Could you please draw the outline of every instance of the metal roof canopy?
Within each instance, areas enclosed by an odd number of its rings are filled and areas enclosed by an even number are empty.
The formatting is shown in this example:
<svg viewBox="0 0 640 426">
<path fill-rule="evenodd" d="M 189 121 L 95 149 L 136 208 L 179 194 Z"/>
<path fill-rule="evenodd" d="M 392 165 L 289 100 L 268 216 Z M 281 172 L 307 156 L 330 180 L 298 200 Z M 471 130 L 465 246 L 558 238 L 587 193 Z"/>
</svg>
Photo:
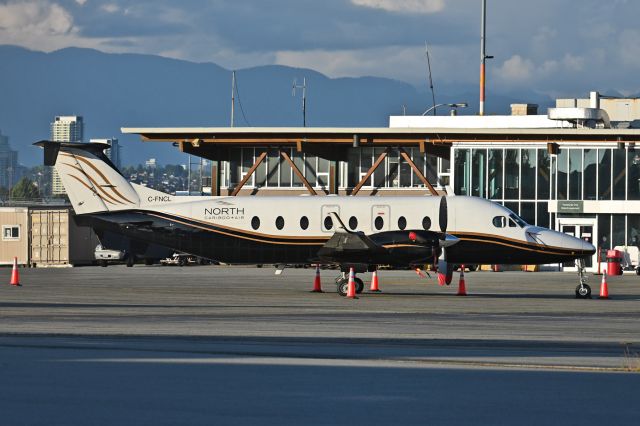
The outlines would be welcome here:
<svg viewBox="0 0 640 426">
<path fill-rule="evenodd" d="M 421 151 L 441 157 L 448 158 L 450 145 L 457 142 L 474 143 L 577 143 L 581 142 L 598 143 L 640 142 L 640 129 L 602 129 L 580 128 L 493 129 L 481 128 L 454 129 L 450 128 L 379 128 L 371 127 L 351 128 L 317 127 L 169 127 L 165 128 L 121 128 L 123 134 L 139 134 L 144 142 L 172 142 L 177 143 L 181 151 L 213 160 L 227 160 L 229 148 L 247 146 L 281 147 L 295 147 L 298 151 L 313 154 L 332 160 L 346 160 L 349 147 L 418 147 Z"/>
<path fill-rule="evenodd" d="M 367 179 L 384 159 L 390 149 L 397 149 L 432 195 L 439 194 L 410 159 L 404 148 L 417 146 L 421 152 L 449 159 L 451 145 L 458 142 L 473 143 L 546 143 L 549 153 L 557 153 L 559 143 L 613 143 L 617 144 L 640 141 L 640 129 L 540 128 L 531 129 L 459 128 L 391 128 L 253 127 L 199 127 L 195 128 L 121 128 L 124 134 L 139 134 L 144 142 L 171 142 L 176 144 L 182 152 L 213 160 L 212 167 L 212 195 L 220 195 L 220 169 L 217 161 L 230 160 L 230 148 L 259 146 L 278 150 L 280 156 L 287 160 L 288 156 L 284 148 L 295 148 L 297 152 L 303 152 L 334 161 L 347 161 L 349 148 L 368 147 L 379 147 L 384 149 L 367 173 L 352 191 L 351 195 L 356 195 Z M 337 179 L 338 167 L 334 164 L 329 167 L 329 194 L 338 194 Z M 231 195 L 237 195 L 251 175 L 265 158 L 267 152 L 263 152 Z M 311 194 L 317 194 L 294 164 L 289 158 L 292 169 L 300 178 Z"/>
</svg>

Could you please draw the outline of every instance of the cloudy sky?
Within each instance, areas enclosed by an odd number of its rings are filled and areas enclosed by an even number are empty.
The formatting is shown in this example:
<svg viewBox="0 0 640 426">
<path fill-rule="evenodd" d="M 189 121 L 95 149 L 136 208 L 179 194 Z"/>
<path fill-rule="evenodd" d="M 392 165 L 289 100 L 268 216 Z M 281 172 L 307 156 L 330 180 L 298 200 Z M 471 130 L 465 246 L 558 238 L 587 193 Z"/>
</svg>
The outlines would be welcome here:
<svg viewBox="0 0 640 426">
<path fill-rule="evenodd" d="M 333 77 L 373 75 L 403 80 L 418 85 L 425 85 L 424 41 L 430 43 L 434 78 L 443 85 L 477 85 L 479 62 L 480 0 L 104 0 L 0 0 L 0 44 L 14 44 L 37 50 L 50 51 L 70 46 L 89 47 L 108 52 L 146 53 L 201 62 L 215 62 L 226 68 L 244 68 L 258 65 L 277 64 L 311 68 Z M 640 69 L 640 0 L 488 0 L 488 54 L 496 56 L 489 63 L 489 82 L 505 91 L 528 89 L 551 95 L 583 96 L 591 89 L 619 91 L 624 94 L 640 94 L 640 80 L 636 77 Z"/>
</svg>

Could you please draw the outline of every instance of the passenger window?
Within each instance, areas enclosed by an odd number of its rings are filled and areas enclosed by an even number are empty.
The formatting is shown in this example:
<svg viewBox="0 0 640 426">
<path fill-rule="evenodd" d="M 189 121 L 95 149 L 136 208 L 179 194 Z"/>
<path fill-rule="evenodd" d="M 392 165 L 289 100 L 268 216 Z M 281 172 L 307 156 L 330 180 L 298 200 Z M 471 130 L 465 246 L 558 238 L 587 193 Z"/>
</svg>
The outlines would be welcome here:
<svg viewBox="0 0 640 426">
<path fill-rule="evenodd" d="M 330 216 L 326 216 L 324 220 L 324 228 L 327 230 L 331 230 L 333 227 L 333 222 L 331 217 Z"/>
<path fill-rule="evenodd" d="M 358 225 L 358 221 L 356 217 L 354 216 L 352 216 L 349 220 L 349 228 L 350 226 L 351 230 L 355 230 L 356 229 Z"/>
<path fill-rule="evenodd" d="M 306 216 L 302 216 L 300 220 L 300 225 L 301 229 L 305 230 L 307 229 L 309 225 L 309 221 L 307 217 Z"/>
<path fill-rule="evenodd" d="M 259 229 L 260 225 L 260 219 L 256 216 L 254 216 L 251 221 L 251 225 L 254 230 L 255 230 Z"/>
<path fill-rule="evenodd" d="M 510 219 L 509 222 L 509 227 L 516 227 L 518 226 L 514 220 L 512 219 Z"/>
<path fill-rule="evenodd" d="M 380 230 L 383 228 L 384 224 L 384 219 L 380 216 L 378 216 L 374 221 L 374 225 L 376 229 L 376 230 Z"/>
<path fill-rule="evenodd" d="M 284 224 L 285 224 L 284 220 L 282 216 L 278 216 L 275 223 L 278 230 L 282 230 L 284 228 Z"/>
<path fill-rule="evenodd" d="M 398 220 L 398 227 L 400 230 L 404 230 L 406 228 L 407 222 L 404 216 L 400 216 Z"/>
<path fill-rule="evenodd" d="M 429 230 L 431 227 L 431 221 L 429 217 L 427 216 L 425 216 L 422 221 L 422 226 L 424 230 Z"/>
<path fill-rule="evenodd" d="M 503 216 L 495 216 L 492 221 L 494 226 L 498 228 L 504 228 L 506 225 L 506 218 Z"/>
</svg>

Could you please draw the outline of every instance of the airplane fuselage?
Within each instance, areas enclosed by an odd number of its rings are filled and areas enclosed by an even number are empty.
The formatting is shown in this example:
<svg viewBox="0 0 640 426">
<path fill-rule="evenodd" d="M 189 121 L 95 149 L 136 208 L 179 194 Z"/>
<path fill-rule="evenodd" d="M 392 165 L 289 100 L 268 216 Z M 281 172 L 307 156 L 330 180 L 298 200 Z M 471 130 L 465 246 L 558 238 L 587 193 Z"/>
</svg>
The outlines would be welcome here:
<svg viewBox="0 0 640 426">
<path fill-rule="evenodd" d="M 227 263 L 243 264 L 268 263 L 308 263 L 321 261 L 317 253 L 337 231 L 329 213 L 336 213 L 350 231 L 361 232 L 368 236 L 387 235 L 390 239 L 383 244 L 387 252 L 363 261 L 374 263 L 426 263 L 440 252 L 420 250 L 405 239 L 411 231 L 431 231 L 441 233 L 443 222 L 447 233 L 460 240 L 447 249 L 447 260 L 453 263 L 480 264 L 537 264 L 561 262 L 591 255 L 594 249 L 589 243 L 555 231 L 529 225 L 503 206 L 480 198 L 459 196 L 446 198 L 447 208 L 443 211 L 440 197 L 347 197 L 341 196 L 249 197 L 200 197 L 192 201 L 193 197 L 149 196 L 138 209 L 88 214 L 85 218 L 93 228 L 120 233 L 134 239 L 164 245 L 177 250 Z"/>
</svg>

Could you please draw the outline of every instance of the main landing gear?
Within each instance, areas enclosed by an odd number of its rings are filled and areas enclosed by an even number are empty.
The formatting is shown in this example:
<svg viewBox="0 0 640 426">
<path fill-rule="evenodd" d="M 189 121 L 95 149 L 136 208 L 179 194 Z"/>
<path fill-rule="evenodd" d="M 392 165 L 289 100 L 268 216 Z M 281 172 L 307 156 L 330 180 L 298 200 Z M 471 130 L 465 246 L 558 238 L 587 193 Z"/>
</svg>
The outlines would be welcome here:
<svg viewBox="0 0 640 426">
<path fill-rule="evenodd" d="M 584 259 L 576 259 L 576 265 L 580 284 L 576 288 L 575 292 L 576 298 L 589 299 L 591 298 L 591 290 L 590 286 L 586 284 L 587 280 L 587 277 L 584 264 Z"/>
<path fill-rule="evenodd" d="M 337 290 L 338 294 L 342 296 L 346 296 L 348 292 L 348 284 L 349 280 L 348 273 L 342 272 L 341 276 L 337 277 L 335 281 L 337 286 Z M 359 294 L 364 290 L 364 282 L 359 278 L 355 276 L 354 281 L 355 281 L 356 293 Z"/>
</svg>

